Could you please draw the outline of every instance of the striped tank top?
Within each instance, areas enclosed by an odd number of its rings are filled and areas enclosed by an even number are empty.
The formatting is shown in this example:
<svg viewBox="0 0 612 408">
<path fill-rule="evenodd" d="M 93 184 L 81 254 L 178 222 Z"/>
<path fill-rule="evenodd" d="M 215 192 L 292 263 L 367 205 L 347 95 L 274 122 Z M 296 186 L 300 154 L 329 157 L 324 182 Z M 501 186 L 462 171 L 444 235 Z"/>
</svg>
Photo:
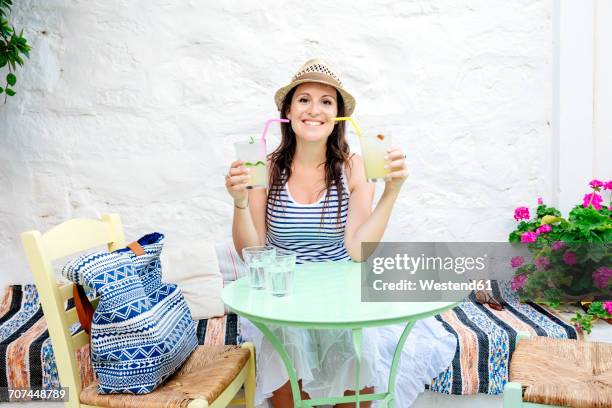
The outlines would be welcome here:
<svg viewBox="0 0 612 408">
<path fill-rule="evenodd" d="M 343 186 L 341 201 L 340 223 L 338 224 L 337 212 L 338 208 L 338 191 L 335 185 L 331 187 L 327 199 L 325 192 L 317 202 L 310 204 L 301 204 L 296 202 L 291 195 L 286 180 L 281 187 L 276 186 L 271 193 L 276 198 L 267 204 L 268 227 L 267 232 L 267 243 L 277 248 L 295 251 L 297 255 L 297 263 L 347 260 L 351 259 L 344 245 L 344 235 L 348 209 L 349 195 L 349 190 L 345 175 L 343 170 L 341 177 Z M 324 211 L 323 219 L 320 218 Z"/>
</svg>

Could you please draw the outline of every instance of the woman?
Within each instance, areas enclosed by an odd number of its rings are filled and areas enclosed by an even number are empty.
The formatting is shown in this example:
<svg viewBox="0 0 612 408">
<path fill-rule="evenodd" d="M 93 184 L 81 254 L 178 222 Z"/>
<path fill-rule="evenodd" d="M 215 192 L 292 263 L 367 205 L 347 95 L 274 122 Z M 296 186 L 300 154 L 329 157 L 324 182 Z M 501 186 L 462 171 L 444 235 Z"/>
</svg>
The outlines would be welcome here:
<svg viewBox="0 0 612 408">
<path fill-rule="evenodd" d="M 343 88 L 339 77 L 329 65 L 320 60 L 310 60 L 303 65 L 290 83 L 276 92 L 275 101 L 282 117 L 291 120 L 281 126 L 282 139 L 278 148 L 268 158 L 270 177 L 269 190 L 246 190 L 250 172 L 241 161 L 233 162 L 226 177 L 226 188 L 234 200 L 233 239 L 238 254 L 245 247 L 267 244 L 296 251 L 298 262 L 341 260 L 362 261 L 361 242 L 380 242 L 401 188 L 408 175 L 403 152 L 398 148 L 390 148 L 387 152 L 389 179 L 378 203 L 373 210 L 374 185 L 367 182 L 362 157 L 350 153 L 345 137 L 345 122 L 334 122 L 332 118 L 351 115 L 355 107 L 355 99 Z M 295 365 L 303 392 L 312 398 L 354 394 L 354 352 L 349 330 L 308 330 L 279 327 L 274 330 L 283 342 Z M 432 318 L 413 327 L 404 352 L 398 376 L 396 406 L 407 407 L 426 382 L 449 365 L 455 350 L 455 339 Z M 243 340 L 254 341 L 257 350 L 258 372 L 256 403 L 260 404 L 268 396 L 274 408 L 293 407 L 288 377 L 279 356 L 258 330 L 245 319 L 241 319 Z M 366 387 L 360 392 L 371 393 L 377 387 L 385 388 L 391 356 L 403 327 L 392 327 L 364 330 L 361 378 Z M 417 350 L 428 359 L 412 365 L 419 335 L 426 350 Z M 355 404 L 340 404 L 336 407 L 349 407 Z M 369 407 L 370 403 L 361 403 L 361 407 Z M 406 354 L 412 346 L 412 356 Z"/>
</svg>

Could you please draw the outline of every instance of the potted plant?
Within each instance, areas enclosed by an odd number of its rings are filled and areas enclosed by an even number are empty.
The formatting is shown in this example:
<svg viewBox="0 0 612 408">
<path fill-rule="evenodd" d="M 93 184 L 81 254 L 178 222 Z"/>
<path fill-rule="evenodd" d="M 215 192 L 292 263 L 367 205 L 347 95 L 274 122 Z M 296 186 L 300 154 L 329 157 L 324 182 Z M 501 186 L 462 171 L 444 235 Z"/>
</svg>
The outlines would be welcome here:
<svg viewBox="0 0 612 408">
<path fill-rule="evenodd" d="M 607 319 L 612 318 L 612 248 L 612 181 L 592 180 L 589 184 L 593 192 L 584 195 L 582 204 L 576 205 L 565 219 L 557 208 L 547 206 L 540 197 L 535 214 L 532 218 L 528 207 L 516 207 L 514 217 L 518 222 L 516 229 L 509 234 L 509 241 L 514 244 L 526 245 L 532 258 L 528 261 L 519 256 L 512 258 L 511 263 L 516 272 L 510 287 L 523 299 L 544 303 L 557 308 L 561 303 L 572 302 L 587 302 L 588 306 L 586 316 L 578 312 L 572 320 L 579 329 L 590 332 L 593 320 L 600 318 Z M 602 194 L 610 194 L 608 205 L 603 204 Z"/>
<path fill-rule="evenodd" d="M 8 73 L 6 74 L 4 83 L 0 82 L 0 94 L 4 94 L 5 104 L 8 96 L 14 96 L 17 92 L 13 89 L 16 84 L 17 80 L 15 73 L 17 65 L 21 66 L 25 63 L 23 57 L 29 57 L 30 46 L 27 44 L 27 40 L 23 36 L 23 29 L 18 34 L 15 27 L 10 25 L 8 18 L 12 4 L 12 0 L 0 0 L 0 74 L 4 71 L 7 66 Z"/>
</svg>

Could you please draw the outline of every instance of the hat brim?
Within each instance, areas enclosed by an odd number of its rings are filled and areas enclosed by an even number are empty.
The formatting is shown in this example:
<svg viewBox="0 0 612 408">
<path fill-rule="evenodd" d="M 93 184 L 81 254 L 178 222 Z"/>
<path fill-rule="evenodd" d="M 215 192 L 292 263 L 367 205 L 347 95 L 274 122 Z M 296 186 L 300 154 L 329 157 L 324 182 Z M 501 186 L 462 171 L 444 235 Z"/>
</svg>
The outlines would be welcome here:
<svg viewBox="0 0 612 408">
<path fill-rule="evenodd" d="M 292 82 L 289 84 L 281 88 L 276 92 L 274 97 L 276 105 L 279 111 L 280 111 L 284 100 L 288 93 L 294 88 L 299 85 L 303 83 L 319 83 L 331 86 L 335 88 L 339 92 L 342 97 L 344 103 L 346 116 L 351 116 L 355 108 L 356 104 L 355 98 L 348 92 L 341 87 L 339 87 L 333 83 L 328 81 L 311 79 L 301 79 Z"/>
</svg>

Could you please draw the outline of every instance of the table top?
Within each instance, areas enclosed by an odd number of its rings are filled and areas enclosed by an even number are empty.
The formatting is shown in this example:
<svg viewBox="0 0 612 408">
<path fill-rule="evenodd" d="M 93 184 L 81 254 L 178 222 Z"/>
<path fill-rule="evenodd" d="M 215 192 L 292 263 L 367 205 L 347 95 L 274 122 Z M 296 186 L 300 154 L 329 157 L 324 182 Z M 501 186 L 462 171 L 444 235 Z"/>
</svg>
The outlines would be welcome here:
<svg viewBox="0 0 612 408">
<path fill-rule="evenodd" d="M 229 308 L 238 314 L 251 320 L 267 324 L 274 324 L 306 328 L 356 328 L 389 325 L 427 317 L 440 313 L 455 306 L 457 302 L 361 302 L 361 264 L 349 261 L 309 263 L 296 266 L 293 291 L 289 296 L 281 297 L 272 296 L 267 290 L 251 290 L 246 276 L 226 286 L 222 292 L 222 299 Z"/>
</svg>

